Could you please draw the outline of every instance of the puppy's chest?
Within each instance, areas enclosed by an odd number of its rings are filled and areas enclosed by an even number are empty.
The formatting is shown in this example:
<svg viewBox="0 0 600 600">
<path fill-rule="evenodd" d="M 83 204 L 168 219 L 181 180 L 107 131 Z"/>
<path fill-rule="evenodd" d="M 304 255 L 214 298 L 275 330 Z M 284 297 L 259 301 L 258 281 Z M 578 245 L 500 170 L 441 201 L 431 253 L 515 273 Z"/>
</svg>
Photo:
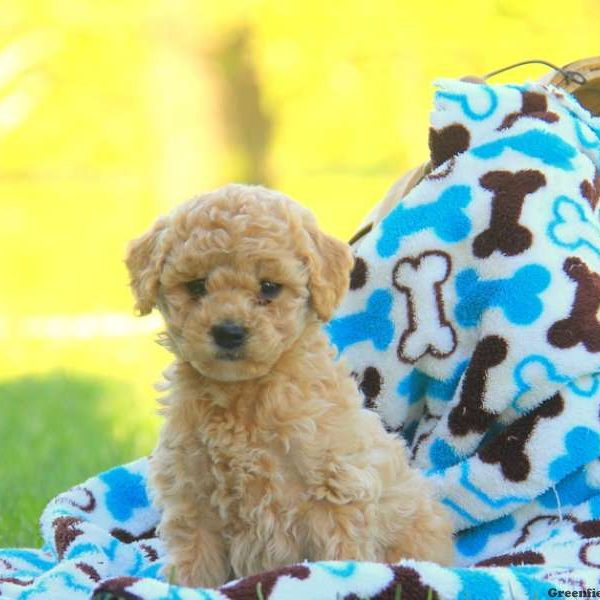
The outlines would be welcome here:
<svg viewBox="0 0 600 600">
<path fill-rule="evenodd" d="M 256 511 L 267 511 L 276 513 L 293 511 L 302 495 L 302 487 L 300 475 L 291 457 L 274 435 L 267 432 L 257 433 L 239 425 L 222 426 L 218 427 L 208 427 L 200 433 L 209 477 L 204 478 L 207 493 L 211 504 L 226 522 L 233 519 L 249 522 L 254 520 Z"/>
</svg>

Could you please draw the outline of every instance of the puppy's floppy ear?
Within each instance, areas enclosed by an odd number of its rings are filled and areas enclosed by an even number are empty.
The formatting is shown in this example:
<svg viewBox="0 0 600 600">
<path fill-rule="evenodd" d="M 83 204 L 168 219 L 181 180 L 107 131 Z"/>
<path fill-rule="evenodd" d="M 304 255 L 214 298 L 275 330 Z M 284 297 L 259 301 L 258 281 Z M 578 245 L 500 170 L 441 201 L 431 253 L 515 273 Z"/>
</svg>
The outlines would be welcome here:
<svg viewBox="0 0 600 600">
<path fill-rule="evenodd" d="M 162 240 L 163 234 L 168 225 L 167 217 L 160 217 L 150 230 L 138 238 L 130 242 L 127 249 L 125 260 L 130 276 L 130 284 L 136 300 L 136 307 L 142 316 L 149 313 L 155 305 L 158 291 L 160 275 L 166 251 Z"/>
<path fill-rule="evenodd" d="M 313 249 L 308 255 L 307 262 L 309 273 L 309 286 L 312 304 L 319 318 L 325 322 L 331 318 L 335 309 L 339 305 L 349 286 L 350 273 L 354 260 L 349 245 L 330 236 L 319 230 L 313 218 L 305 227 L 312 241 Z"/>
</svg>

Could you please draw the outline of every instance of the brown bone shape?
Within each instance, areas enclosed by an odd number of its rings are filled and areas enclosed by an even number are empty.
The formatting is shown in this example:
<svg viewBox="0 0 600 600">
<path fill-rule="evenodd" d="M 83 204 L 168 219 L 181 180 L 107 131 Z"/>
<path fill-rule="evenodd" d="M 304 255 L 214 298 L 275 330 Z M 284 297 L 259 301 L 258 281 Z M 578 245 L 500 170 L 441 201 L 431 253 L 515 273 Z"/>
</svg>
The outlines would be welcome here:
<svg viewBox="0 0 600 600">
<path fill-rule="evenodd" d="M 83 524 L 84 520 L 74 517 L 65 516 L 56 518 L 51 525 L 54 529 L 54 533 L 56 552 L 59 559 L 62 560 L 71 543 L 78 537 L 85 533 L 78 526 Z"/>
<path fill-rule="evenodd" d="M 600 520 L 596 519 L 591 519 L 579 523 L 574 527 L 574 531 L 579 534 L 580 537 L 584 539 L 596 538 L 600 538 Z"/>
<path fill-rule="evenodd" d="M 127 590 L 126 588 L 131 587 L 142 579 L 138 577 L 128 576 L 121 576 L 102 581 L 98 587 L 94 590 L 93 599 L 102 599 L 106 598 L 111 599 L 134 600 L 143 600 L 142 597 Z"/>
<path fill-rule="evenodd" d="M 553 418 L 562 412 L 564 405 L 562 397 L 558 393 L 546 401 L 529 414 L 520 418 L 509 426 L 501 433 L 478 452 L 479 458 L 485 463 L 492 464 L 499 463 L 504 477 L 512 482 L 521 482 L 526 480 L 530 472 L 530 463 L 525 447 L 534 429 L 539 421 L 544 418 Z"/>
<path fill-rule="evenodd" d="M 475 565 L 478 567 L 498 567 L 515 566 L 528 565 L 545 564 L 545 558 L 541 553 L 530 550 L 526 550 L 528 551 L 504 554 L 496 556 L 480 561 Z"/>
<path fill-rule="evenodd" d="M 587 200 L 592 210 L 595 211 L 597 205 L 600 198 L 600 172 L 596 170 L 594 179 L 593 183 L 586 179 L 580 183 L 580 192 L 582 196 Z"/>
<path fill-rule="evenodd" d="M 490 369 L 499 365 L 505 360 L 508 350 L 508 344 L 502 337 L 491 335 L 482 339 L 477 345 L 465 374 L 460 394 L 460 403 L 452 409 L 448 419 L 448 424 L 451 434 L 458 436 L 464 436 L 471 432 L 484 433 L 496 417 L 495 413 L 491 413 L 484 408 L 484 403 L 488 373 Z"/>
<path fill-rule="evenodd" d="M 532 234 L 527 228 L 519 224 L 519 220 L 526 195 L 533 193 L 545 185 L 546 179 L 541 172 L 534 170 L 523 170 L 518 172 L 500 171 L 492 171 L 485 174 L 480 178 L 479 183 L 483 188 L 493 192 L 491 217 L 489 228 L 478 235 L 473 242 L 473 254 L 479 258 L 487 258 L 496 250 L 507 256 L 515 256 L 525 251 L 530 247 L 532 240 Z"/>
<path fill-rule="evenodd" d="M 135 535 L 128 531 L 124 529 L 119 528 L 115 528 L 110 531 L 112 536 L 116 538 L 120 541 L 127 544 L 143 540 L 156 538 L 157 536 L 156 528 L 152 528 L 143 532 L 139 534 Z"/>
<path fill-rule="evenodd" d="M 354 290 L 360 289 L 366 285 L 368 278 L 368 266 L 366 262 L 363 258 L 359 257 L 355 257 L 354 265 L 352 271 L 351 270 L 349 289 Z"/>
<path fill-rule="evenodd" d="M 460 124 L 453 124 L 438 130 L 430 128 L 429 133 L 429 145 L 432 165 L 435 168 L 458 154 L 468 150 L 470 143 L 470 135 L 469 130 Z"/>
<path fill-rule="evenodd" d="M 559 120 L 559 116 L 555 113 L 547 110 L 547 99 L 545 95 L 537 92 L 524 91 L 522 94 L 522 104 L 521 111 L 508 114 L 498 128 L 499 131 L 512 127 L 518 119 L 525 117 L 535 118 L 550 123 L 555 122 Z"/>
<path fill-rule="evenodd" d="M 375 400 L 380 394 L 383 383 L 383 379 L 379 371 L 375 367 L 369 366 L 364 369 L 362 375 L 360 375 L 354 371 L 351 373 L 357 382 L 358 387 L 364 398 L 364 407 L 373 410 L 376 410 Z"/>
<path fill-rule="evenodd" d="M 579 343 L 583 344 L 587 351 L 595 353 L 600 351 L 600 324 L 597 317 L 600 306 L 600 275 L 590 270 L 586 263 L 577 257 L 569 257 L 564 262 L 563 269 L 569 278 L 576 283 L 577 288 L 569 317 L 556 322 L 548 329 L 547 338 L 549 343 L 556 347 L 564 349 L 574 347 Z"/>
<path fill-rule="evenodd" d="M 439 600 L 439 594 L 433 589 L 429 587 L 422 581 L 421 576 L 418 571 L 408 566 L 398 565 L 390 565 L 394 576 L 393 580 L 389 582 L 387 586 L 372 597 L 381 599 L 402 598 L 406 600 L 415 599 Z M 357 596 L 353 594 L 344 597 L 344 600 L 352 600 L 363 596 Z"/>
<path fill-rule="evenodd" d="M 79 562 L 75 566 L 93 581 L 97 583 L 101 580 L 101 577 L 95 568 L 87 563 Z"/>
<path fill-rule="evenodd" d="M 230 586 L 220 588 L 219 591 L 222 595 L 232 600 L 244 600 L 256 597 L 257 587 L 260 583 L 263 599 L 268 600 L 275 586 L 280 579 L 287 578 L 293 578 L 299 580 L 306 580 L 310 575 L 310 569 L 304 565 L 293 565 L 283 567 L 263 573 L 251 576 L 238 580 L 238 582 Z"/>
<path fill-rule="evenodd" d="M 32 585 L 34 581 L 33 579 L 27 579 L 12 577 L 0 577 L 0 585 L 5 583 L 23 587 L 26 587 Z"/>
</svg>

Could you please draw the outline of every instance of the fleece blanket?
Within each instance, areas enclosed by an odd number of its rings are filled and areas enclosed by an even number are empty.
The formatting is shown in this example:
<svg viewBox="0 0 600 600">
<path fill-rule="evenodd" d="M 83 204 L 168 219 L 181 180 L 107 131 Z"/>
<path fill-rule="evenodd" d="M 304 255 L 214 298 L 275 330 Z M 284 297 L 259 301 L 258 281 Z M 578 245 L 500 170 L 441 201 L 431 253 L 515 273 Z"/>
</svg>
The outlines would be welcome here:
<svg viewBox="0 0 600 600">
<path fill-rule="evenodd" d="M 379 412 L 387 428 L 405 439 L 413 464 L 427 474 L 452 518 L 456 534 L 456 565 L 448 569 L 431 563 L 406 560 L 394 565 L 353 562 L 302 563 L 230 583 L 217 590 L 192 590 L 171 585 L 159 574 L 166 555 L 154 531 L 159 518 L 148 499 L 145 459 L 104 472 L 53 500 L 42 515 L 43 549 L 0 550 L 0 597 L 58 599 L 96 598 L 222 600 L 251 599 L 484 599 L 600 596 L 600 232 L 597 213 L 600 188 L 600 124 L 563 91 L 535 84 L 496 86 L 445 80 L 438 82 L 430 133 L 432 171 L 373 229 L 354 244 L 356 259 L 349 292 L 327 332 L 353 371 L 368 407 Z"/>
</svg>

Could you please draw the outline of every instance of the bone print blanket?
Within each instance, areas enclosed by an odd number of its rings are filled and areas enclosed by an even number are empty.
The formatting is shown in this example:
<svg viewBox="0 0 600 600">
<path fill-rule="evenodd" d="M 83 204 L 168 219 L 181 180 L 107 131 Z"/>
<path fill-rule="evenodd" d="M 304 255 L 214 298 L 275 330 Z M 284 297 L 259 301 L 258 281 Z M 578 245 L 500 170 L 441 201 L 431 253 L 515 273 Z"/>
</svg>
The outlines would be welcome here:
<svg viewBox="0 0 600 600">
<path fill-rule="evenodd" d="M 158 575 L 165 553 L 154 533 L 157 517 L 147 498 L 145 459 L 105 472 L 53 500 L 42 515 L 43 549 L 0 551 L 0 591 L 2 597 L 58 599 L 97 598 L 267 599 L 402 598 L 484 599 L 557 597 L 560 592 L 600 591 L 600 273 L 600 237 L 597 208 L 600 185 L 600 119 L 593 119 L 566 94 L 534 84 L 493 86 L 443 80 L 436 94 L 430 137 L 432 171 L 384 220 L 355 244 L 356 262 L 347 298 L 328 328 L 331 338 L 355 374 L 368 406 L 379 412 L 387 427 L 405 438 L 414 464 L 426 472 L 455 522 L 457 563 L 453 568 L 407 560 L 395 565 L 348 562 L 303 563 L 235 582 L 216 590 L 193 590 L 171 586 Z"/>
</svg>

